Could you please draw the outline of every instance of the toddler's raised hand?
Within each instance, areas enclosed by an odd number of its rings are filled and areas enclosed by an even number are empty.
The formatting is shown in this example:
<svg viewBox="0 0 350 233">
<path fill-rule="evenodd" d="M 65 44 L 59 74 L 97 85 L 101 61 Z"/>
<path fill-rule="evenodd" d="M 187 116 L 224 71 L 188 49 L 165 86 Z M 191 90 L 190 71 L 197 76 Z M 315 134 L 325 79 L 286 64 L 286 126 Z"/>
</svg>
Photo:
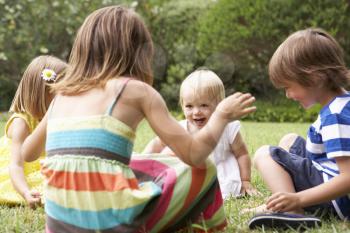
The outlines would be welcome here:
<svg viewBox="0 0 350 233">
<path fill-rule="evenodd" d="M 216 110 L 220 115 L 221 117 L 230 121 L 239 119 L 240 118 L 246 115 L 255 111 L 257 107 L 251 105 L 255 100 L 255 98 L 249 93 L 244 94 L 239 92 L 237 92 L 230 96 L 229 96 L 220 102 L 217 107 Z"/>
</svg>

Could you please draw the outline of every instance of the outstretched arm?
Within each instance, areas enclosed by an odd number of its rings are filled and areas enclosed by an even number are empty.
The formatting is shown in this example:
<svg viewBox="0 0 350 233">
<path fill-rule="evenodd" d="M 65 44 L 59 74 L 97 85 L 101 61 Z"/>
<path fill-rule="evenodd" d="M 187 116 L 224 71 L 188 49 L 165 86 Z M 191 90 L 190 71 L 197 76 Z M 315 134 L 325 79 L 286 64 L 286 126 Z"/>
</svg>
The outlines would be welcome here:
<svg viewBox="0 0 350 233">
<path fill-rule="evenodd" d="M 233 95 L 228 97 L 219 104 L 206 125 L 199 131 L 192 135 L 182 128 L 179 124 L 169 113 L 165 103 L 160 94 L 150 87 L 146 91 L 149 98 L 143 98 L 140 102 L 143 112 L 150 125 L 163 142 L 171 148 L 177 156 L 185 162 L 191 165 L 198 166 L 204 162 L 210 153 L 215 147 L 220 136 L 228 122 L 235 120 L 245 115 L 255 111 L 255 107 L 249 107 L 256 100 L 249 94 L 236 93 Z"/>
<path fill-rule="evenodd" d="M 31 208 L 33 208 L 40 203 L 40 193 L 35 191 L 31 190 L 27 183 L 24 172 L 24 163 L 23 159 L 21 155 L 21 150 L 23 143 L 29 134 L 29 129 L 26 123 L 23 119 L 19 118 L 15 118 L 12 123 L 9 130 L 9 134 L 12 139 L 11 152 L 11 158 L 10 163 L 9 170 L 11 181 L 14 187 L 19 194 L 24 198 Z"/>
</svg>

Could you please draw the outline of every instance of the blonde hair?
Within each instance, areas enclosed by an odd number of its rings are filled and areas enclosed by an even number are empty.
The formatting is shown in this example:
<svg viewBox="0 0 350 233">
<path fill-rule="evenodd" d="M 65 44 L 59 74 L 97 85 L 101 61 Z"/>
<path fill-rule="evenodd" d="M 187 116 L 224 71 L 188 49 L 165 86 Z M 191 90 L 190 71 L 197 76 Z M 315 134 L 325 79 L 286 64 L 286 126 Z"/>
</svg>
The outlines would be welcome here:
<svg viewBox="0 0 350 233">
<path fill-rule="evenodd" d="M 48 82 L 44 80 L 41 76 L 42 71 L 47 68 L 48 69 L 52 69 L 57 75 L 56 80 L 60 79 L 64 72 L 67 66 L 67 64 L 61 60 L 53 56 L 43 55 L 44 56 L 39 56 L 32 60 L 26 69 L 20 82 L 11 105 L 9 111 L 13 113 L 28 113 L 33 117 L 37 119 L 42 119 L 46 112 L 50 103 L 50 98 L 48 98 L 51 92 Z"/>
<path fill-rule="evenodd" d="M 91 89 L 95 87 L 104 87 L 108 80 L 122 76 L 131 76 L 152 85 L 153 79 L 151 61 L 153 54 L 153 43 L 149 32 L 144 23 L 134 11 L 120 6 L 110 6 L 95 11 L 86 18 L 77 35 L 72 49 L 69 61 L 69 67 L 65 76 L 58 84 L 54 85 L 54 89 L 64 94 L 68 95 L 80 93 Z"/>
<path fill-rule="evenodd" d="M 314 86 L 325 87 L 331 90 L 335 91 L 347 86 L 349 83 L 349 73 L 344 61 L 342 49 L 334 38 L 322 29 L 314 28 L 310 28 L 298 31 L 289 36 L 277 49 L 273 55 L 269 63 L 269 76 L 271 81 L 275 87 L 280 88 L 288 81 L 295 82 L 305 87 L 310 87 Z"/>
<path fill-rule="evenodd" d="M 186 87 L 190 87 L 193 91 L 194 95 L 199 96 L 205 95 L 217 103 L 218 103 L 225 98 L 225 89 L 222 81 L 213 71 L 203 68 L 196 70 L 186 77 L 186 78 L 182 83 L 180 87 L 180 96 L 179 101 L 181 106 L 183 107 L 183 97 L 184 91 Z"/>
</svg>

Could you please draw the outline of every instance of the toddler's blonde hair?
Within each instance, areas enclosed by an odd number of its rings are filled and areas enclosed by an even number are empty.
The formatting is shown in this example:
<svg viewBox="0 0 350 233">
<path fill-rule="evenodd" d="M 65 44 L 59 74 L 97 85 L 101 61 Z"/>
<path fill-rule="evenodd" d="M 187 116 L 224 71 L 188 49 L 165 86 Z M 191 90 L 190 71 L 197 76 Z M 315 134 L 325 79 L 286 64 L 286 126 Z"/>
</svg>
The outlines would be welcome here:
<svg viewBox="0 0 350 233">
<path fill-rule="evenodd" d="M 205 68 L 201 68 L 196 70 L 186 77 L 186 78 L 182 83 L 180 89 L 180 94 L 179 101 L 181 106 L 183 107 L 183 96 L 185 88 L 190 87 L 193 92 L 195 96 L 206 96 L 217 103 L 218 103 L 225 98 L 225 89 L 222 80 L 212 71 Z"/>
<path fill-rule="evenodd" d="M 63 75 L 66 69 L 67 64 L 61 60 L 53 56 L 46 55 L 42 55 L 35 58 L 31 62 L 26 69 L 20 82 L 9 110 L 12 113 L 28 113 L 33 117 L 37 119 L 42 119 L 46 112 L 50 103 L 51 98 L 47 98 L 50 96 L 51 92 L 48 82 L 44 80 L 41 76 L 42 71 L 47 68 L 47 69 L 51 69 L 57 74 L 56 81 Z"/>
</svg>

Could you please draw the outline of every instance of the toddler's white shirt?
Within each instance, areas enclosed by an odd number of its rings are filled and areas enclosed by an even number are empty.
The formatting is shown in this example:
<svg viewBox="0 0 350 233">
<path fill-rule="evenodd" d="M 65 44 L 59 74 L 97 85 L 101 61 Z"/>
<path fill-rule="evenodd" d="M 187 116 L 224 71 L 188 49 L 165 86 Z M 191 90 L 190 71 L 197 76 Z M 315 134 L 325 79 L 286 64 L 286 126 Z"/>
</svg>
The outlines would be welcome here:
<svg viewBox="0 0 350 233">
<path fill-rule="evenodd" d="M 222 135 L 216 147 L 213 152 L 209 157 L 215 164 L 217 169 L 217 174 L 223 199 L 228 199 L 231 195 L 235 197 L 240 195 L 241 185 L 241 180 L 239 167 L 235 155 L 232 153 L 231 146 L 236 136 L 240 129 L 240 121 L 233 121 L 226 126 Z M 187 120 L 183 120 L 179 122 L 182 127 L 188 130 L 187 124 Z"/>
</svg>

